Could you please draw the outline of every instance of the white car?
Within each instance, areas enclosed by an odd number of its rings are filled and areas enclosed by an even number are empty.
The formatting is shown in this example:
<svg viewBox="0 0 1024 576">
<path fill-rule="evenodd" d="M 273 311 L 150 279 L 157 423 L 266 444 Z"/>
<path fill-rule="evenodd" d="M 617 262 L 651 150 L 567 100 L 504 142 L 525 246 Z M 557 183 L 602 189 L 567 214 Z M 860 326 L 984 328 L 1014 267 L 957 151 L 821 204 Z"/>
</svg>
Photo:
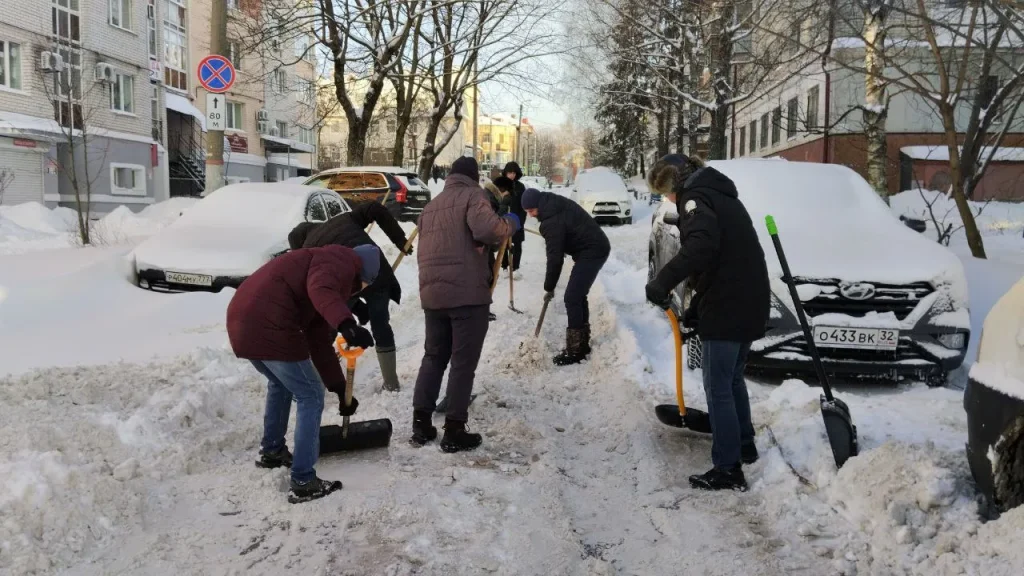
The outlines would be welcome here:
<svg viewBox="0 0 1024 576">
<path fill-rule="evenodd" d="M 632 208 L 633 198 L 622 178 L 609 168 L 598 167 L 581 171 L 577 176 L 571 192 L 571 199 L 581 205 L 599 223 L 622 224 L 632 224 Z"/>
<path fill-rule="evenodd" d="M 226 287 L 237 288 L 243 280 L 266 262 L 289 248 L 287 238 L 290 231 L 301 222 L 321 222 L 350 211 L 349 205 L 334 192 L 293 183 L 240 183 L 220 188 L 198 202 L 172 224 L 138 246 L 133 252 L 138 284 L 141 288 L 171 292 L 192 291 L 219 291 Z"/>
</svg>

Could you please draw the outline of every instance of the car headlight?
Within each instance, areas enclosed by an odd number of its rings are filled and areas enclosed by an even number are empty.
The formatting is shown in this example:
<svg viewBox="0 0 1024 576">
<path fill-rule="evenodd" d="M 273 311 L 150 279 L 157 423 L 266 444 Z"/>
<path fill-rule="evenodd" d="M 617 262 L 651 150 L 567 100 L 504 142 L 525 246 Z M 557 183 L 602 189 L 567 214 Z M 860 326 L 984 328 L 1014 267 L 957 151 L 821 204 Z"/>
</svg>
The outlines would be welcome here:
<svg viewBox="0 0 1024 576">
<path fill-rule="evenodd" d="M 942 334 L 937 338 L 940 343 L 947 348 L 958 350 L 964 348 L 966 342 L 965 333 L 955 333 L 953 334 Z"/>
</svg>

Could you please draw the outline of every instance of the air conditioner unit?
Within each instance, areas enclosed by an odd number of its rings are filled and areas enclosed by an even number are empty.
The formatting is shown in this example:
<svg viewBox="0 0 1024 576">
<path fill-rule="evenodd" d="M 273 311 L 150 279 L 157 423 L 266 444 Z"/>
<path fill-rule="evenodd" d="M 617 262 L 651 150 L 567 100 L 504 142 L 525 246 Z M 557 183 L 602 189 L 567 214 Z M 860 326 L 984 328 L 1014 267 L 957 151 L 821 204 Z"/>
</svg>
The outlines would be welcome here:
<svg viewBox="0 0 1024 576">
<path fill-rule="evenodd" d="M 269 112 L 265 109 L 258 110 L 256 115 L 257 121 L 264 122 L 269 119 Z"/>
<path fill-rule="evenodd" d="M 273 137 L 277 137 L 280 136 L 280 131 L 278 127 L 274 126 L 275 127 L 271 127 L 269 131 L 269 135 Z"/>
<path fill-rule="evenodd" d="M 40 62 L 39 66 L 42 71 L 51 72 L 59 72 L 63 71 L 64 67 L 63 59 L 59 53 L 53 52 L 45 51 L 40 54 Z"/>
<path fill-rule="evenodd" d="M 104 63 L 96 63 L 94 70 L 94 79 L 96 82 L 109 83 L 114 83 L 116 71 L 110 64 Z"/>
</svg>

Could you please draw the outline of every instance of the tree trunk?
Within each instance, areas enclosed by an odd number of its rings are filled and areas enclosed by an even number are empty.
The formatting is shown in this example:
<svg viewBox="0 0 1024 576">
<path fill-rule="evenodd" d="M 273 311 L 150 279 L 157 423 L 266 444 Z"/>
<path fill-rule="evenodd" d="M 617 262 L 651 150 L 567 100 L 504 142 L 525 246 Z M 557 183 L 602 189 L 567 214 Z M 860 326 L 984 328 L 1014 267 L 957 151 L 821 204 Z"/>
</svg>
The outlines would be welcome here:
<svg viewBox="0 0 1024 576">
<path fill-rule="evenodd" d="M 712 88 L 715 98 L 716 108 L 712 112 L 712 118 L 709 133 L 708 160 L 727 159 L 727 136 L 728 120 L 732 105 L 729 103 L 735 92 L 733 67 L 731 61 L 733 50 L 733 41 L 730 26 L 733 19 L 734 5 L 731 0 L 716 0 L 712 7 L 712 23 L 710 47 L 712 64 L 711 77 Z"/>
<path fill-rule="evenodd" d="M 956 129 L 954 109 L 945 102 L 940 105 L 940 111 L 945 129 L 946 142 L 950 160 L 949 165 L 952 194 L 962 221 L 966 238 L 973 257 L 983 259 L 987 258 L 985 251 L 983 239 L 978 228 L 965 193 L 965 180 L 962 166 L 960 160 L 960 151 Z"/>
<path fill-rule="evenodd" d="M 360 166 L 364 165 L 364 158 L 366 143 L 367 131 L 367 127 L 362 121 L 361 117 L 354 122 L 350 121 L 349 132 L 347 143 L 347 166 Z"/>
<path fill-rule="evenodd" d="M 439 152 L 435 145 L 440 125 L 444 115 L 435 113 L 431 117 L 427 130 L 424 136 L 424 143 L 419 161 L 418 172 L 420 179 L 425 181 L 429 176 L 435 160 Z"/>
<path fill-rule="evenodd" d="M 392 155 L 393 165 L 400 167 L 404 165 L 404 144 L 410 122 L 408 118 L 403 121 L 400 114 L 397 122 Z"/>
<path fill-rule="evenodd" d="M 886 36 L 885 12 L 880 10 L 873 13 L 869 10 L 864 10 L 865 20 L 863 34 L 865 41 L 865 99 L 866 107 L 863 117 L 866 145 L 867 179 L 872 188 L 888 203 L 888 166 L 886 120 L 887 116 L 886 89 L 884 82 L 884 58 L 883 53 Z"/>
</svg>

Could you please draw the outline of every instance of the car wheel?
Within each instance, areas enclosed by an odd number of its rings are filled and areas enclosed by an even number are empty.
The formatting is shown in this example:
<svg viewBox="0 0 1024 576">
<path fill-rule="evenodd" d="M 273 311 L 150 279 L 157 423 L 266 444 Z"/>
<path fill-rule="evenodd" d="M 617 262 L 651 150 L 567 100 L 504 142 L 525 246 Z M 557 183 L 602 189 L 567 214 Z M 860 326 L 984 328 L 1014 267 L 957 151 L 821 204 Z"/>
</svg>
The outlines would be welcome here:
<svg viewBox="0 0 1024 576">
<path fill-rule="evenodd" d="M 633 221 L 632 217 L 629 217 L 622 220 L 622 224 L 626 225 L 630 225 L 634 222 Z"/>
<path fill-rule="evenodd" d="M 652 243 L 649 247 L 648 268 L 648 272 L 647 279 L 649 283 L 655 279 L 657 271 L 655 260 L 655 248 Z"/>
<path fill-rule="evenodd" d="M 991 449 L 995 455 L 995 463 L 992 470 L 992 475 L 994 483 L 994 494 L 997 506 L 1000 510 L 1007 511 L 1024 503 L 1024 417 L 1019 417 L 1004 430 L 1000 440 Z"/>
<path fill-rule="evenodd" d="M 939 374 L 934 374 L 929 376 L 925 378 L 926 385 L 930 388 L 938 388 L 945 387 L 949 380 L 949 373 L 943 372 Z"/>
<path fill-rule="evenodd" d="M 700 337 L 694 334 L 695 335 L 690 336 L 686 342 L 686 359 L 687 369 L 694 371 L 702 368 L 702 343 Z"/>
</svg>

